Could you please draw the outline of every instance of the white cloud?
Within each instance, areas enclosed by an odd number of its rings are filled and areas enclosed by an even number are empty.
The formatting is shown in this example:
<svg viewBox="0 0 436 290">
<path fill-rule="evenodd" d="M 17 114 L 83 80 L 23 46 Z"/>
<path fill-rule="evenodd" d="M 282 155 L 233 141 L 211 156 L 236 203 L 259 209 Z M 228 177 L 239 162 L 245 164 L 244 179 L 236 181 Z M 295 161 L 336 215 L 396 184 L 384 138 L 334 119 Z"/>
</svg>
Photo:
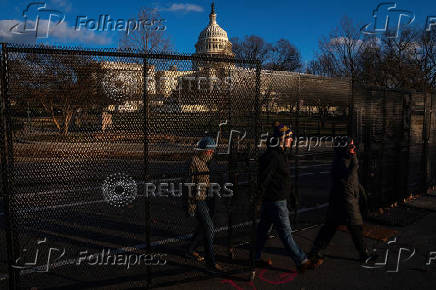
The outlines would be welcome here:
<svg viewBox="0 0 436 290">
<path fill-rule="evenodd" d="M 35 44 L 36 42 L 36 38 L 35 34 L 28 33 L 24 34 L 15 34 L 10 31 L 10 28 L 14 25 L 20 22 L 21 21 L 13 20 L 0 20 L 0 42 L 18 43 L 25 44 Z"/>
<path fill-rule="evenodd" d="M 341 45 L 345 44 L 350 45 L 361 46 L 363 43 L 363 41 L 359 39 L 352 39 L 345 37 L 336 37 L 338 38 L 333 38 L 330 40 L 330 44 L 333 45 Z"/>
<path fill-rule="evenodd" d="M 55 26 L 50 26 L 49 37 L 53 37 L 60 41 L 71 42 L 77 42 L 89 44 L 96 44 L 103 45 L 111 43 L 112 40 L 107 36 L 107 33 L 97 33 L 91 30 L 87 30 L 83 29 L 77 31 L 74 26 L 69 26 L 67 22 L 63 22 Z"/>
<path fill-rule="evenodd" d="M 200 6 L 195 4 L 187 3 L 173 3 L 170 7 L 161 9 L 159 10 L 174 12 L 180 11 L 185 12 L 202 12 L 205 10 Z"/>
<path fill-rule="evenodd" d="M 71 3 L 67 0 L 51 0 L 51 3 L 56 7 L 49 7 L 55 9 L 60 10 L 63 12 L 67 12 L 71 11 L 72 7 L 72 3 Z"/>
</svg>

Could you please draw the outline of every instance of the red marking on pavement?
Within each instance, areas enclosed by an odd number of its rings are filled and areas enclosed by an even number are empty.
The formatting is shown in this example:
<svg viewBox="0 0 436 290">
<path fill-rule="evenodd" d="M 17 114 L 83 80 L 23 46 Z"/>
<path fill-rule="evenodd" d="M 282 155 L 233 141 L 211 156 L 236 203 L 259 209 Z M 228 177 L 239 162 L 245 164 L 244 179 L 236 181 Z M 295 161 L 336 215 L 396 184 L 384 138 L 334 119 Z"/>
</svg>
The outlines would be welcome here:
<svg viewBox="0 0 436 290">
<path fill-rule="evenodd" d="M 294 280 L 297 275 L 298 275 L 297 272 L 286 273 L 282 273 L 277 277 L 271 277 L 267 278 L 265 277 L 265 273 L 267 273 L 267 269 L 263 269 L 260 273 L 258 278 L 265 282 L 274 285 L 279 285 L 283 284 L 288 283 Z"/>
<path fill-rule="evenodd" d="M 231 285 L 233 287 L 238 290 L 244 290 L 244 288 L 240 287 L 232 280 L 222 280 L 222 283 L 227 283 Z M 252 282 L 248 283 L 252 288 L 252 289 L 256 290 L 256 288 L 253 282 L 251 281 Z"/>
<path fill-rule="evenodd" d="M 259 274 L 259 279 L 271 285 L 280 285 L 288 283 L 293 281 L 298 274 L 298 273 L 294 271 L 290 273 L 279 273 L 278 276 L 274 273 L 271 271 L 266 270 L 268 269 L 263 269 Z M 239 286 L 232 280 L 222 280 L 221 283 L 228 284 L 230 285 L 237 290 L 243 290 L 245 289 Z M 253 282 L 251 281 L 250 283 L 246 283 L 252 288 L 249 289 L 253 289 L 256 290 L 256 288 Z M 268 278 L 265 277 L 265 274 L 267 274 Z"/>
</svg>

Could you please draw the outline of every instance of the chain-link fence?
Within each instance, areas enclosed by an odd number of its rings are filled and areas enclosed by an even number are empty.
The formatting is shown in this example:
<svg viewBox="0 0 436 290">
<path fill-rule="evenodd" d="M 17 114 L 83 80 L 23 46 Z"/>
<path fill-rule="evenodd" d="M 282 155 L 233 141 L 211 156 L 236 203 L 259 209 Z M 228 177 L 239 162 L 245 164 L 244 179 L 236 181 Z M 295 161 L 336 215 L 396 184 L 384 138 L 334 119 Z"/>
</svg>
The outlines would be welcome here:
<svg viewBox="0 0 436 290">
<path fill-rule="evenodd" d="M 293 189 L 295 194 L 299 199 L 297 210 L 293 209 L 294 215 L 294 227 L 303 227 L 323 223 L 323 213 L 315 216 L 306 210 L 317 207 L 326 208 L 329 198 L 329 189 L 331 184 L 330 175 L 330 167 L 334 156 L 335 144 L 344 145 L 351 129 L 350 105 L 352 101 L 352 89 L 351 82 L 346 79 L 335 79 L 299 73 L 287 72 L 261 71 L 261 110 L 262 132 L 265 133 L 269 131 L 273 122 L 278 121 L 288 126 L 293 132 L 293 141 L 291 148 L 285 149 L 288 155 L 289 165 L 293 174 Z M 264 143 L 261 151 L 267 147 Z M 304 213 L 298 215 L 299 211 Z"/>
<path fill-rule="evenodd" d="M 423 193 L 433 186 L 436 169 L 434 165 L 434 125 L 432 109 L 432 94 L 413 91 L 376 88 L 355 88 L 355 102 L 354 106 L 356 114 L 361 111 L 363 117 L 359 124 L 358 119 L 355 123 L 358 131 L 361 130 L 361 179 L 371 197 L 372 207 L 380 207 L 387 206 L 396 202 L 401 202 L 411 194 Z"/>
<path fill-rule="evenodd" d="M 216 258 L 227 273 L 251 268 L 249 242 L 253 235 L 252 186 L 255 186 L 256 158 L 256 137 L 258 80 L 257 75 L 259 69 L 256 62 L 198 56 L 153 54 L 104 50 L 77 50 L 9 46 L 3 45 L 2 98 L 9 107 L 2 106 L 2 175 L 10 212 L 6 219 L 13 226 L 6 232 L 12 236 L 7 244 L 12 246 L 8 264 L 13 266 L 9 272 L 17 276 L 9 278 L 10 285 L 24 288 L 75 287 L 124 283 L 130 287 L 141 285 L 156 286 L 209 276 L 203 264 L 186 258 L 186 250 L 195 231 L 197 221 L 187 216 L 186 201 L 183 194 L 187 183 L 192 181 L 189 169 L 193 157 L 202 154 L 196 151 L 197 141 L 208 135 L 217 141 L 214 161 L 209 165 L 211 182 L 221 188 L 207 198 L 216 204 L 209 209 L 211 216 L 214 212 Z"/>
<path fill-rule="evenodd" d="M 294 213 L 293 228 L 300 228 L 324 222 L 322 210 L 329 201 L 330 169 L 336 146 L 346 146 L 349 135 L 353 137 L 359 148 L 361 182 L 370 194 L 373 207 L 384 206 L 402 199 L 410 193 L 419 193 L 436 184 L 436 103 L 435 94 L 359 87 L 347 79 L 335 79 L 298 73 L 261 70 L 258 62 L 217 57 L 174 54 L 148 54 L 132 51 L 61 49 L 42 47 L 23 47 L 3 44 L 1 52 L 1 197 L 2 243 L 0 272 L 10 274 L 1 276 L 0 285 L 13 288 L 81 288 L 116 285 L 120 288 L 170 285 L 209 277 L 205 263 L 189 253 L 193 248 L 203 255 L 202 244 L 208 233 L 197 218 L 190 217 L 191 191 L 202 189 L 200 184 L 191 185 L 198 175 L 205 176 L 212 191 L 207 191 L 207 207 L 214 224 L 214 247 L 216 260 L 227 273 L 249 270 L 253 265 L 253 245 L 255 229 L 254 195 L 256 191 L 257 157 L 265 150 L 272 123 L 277 121 L 288 126 L 293 132 L 293 145 L 286 151 L 293 177 L 292 189 L 299 198 L 299 205 Z M 214 157 L 208 162 L 199 143 L 205 136 L 213 140 Z M 207 172 L 193 172 L 197 161 L 206 166 Z"/>
</svg>

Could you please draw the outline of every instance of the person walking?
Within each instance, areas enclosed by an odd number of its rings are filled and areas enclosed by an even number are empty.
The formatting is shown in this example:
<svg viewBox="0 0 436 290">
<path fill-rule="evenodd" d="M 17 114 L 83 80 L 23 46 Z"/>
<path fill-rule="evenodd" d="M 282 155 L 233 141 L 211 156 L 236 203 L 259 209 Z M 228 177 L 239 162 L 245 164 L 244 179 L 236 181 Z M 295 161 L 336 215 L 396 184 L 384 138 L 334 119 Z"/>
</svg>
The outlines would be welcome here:
<svg viewBox="0 0 436 290">
<path fill-rule="evenodd" d="M 271 261 L 266 262 L 260 258 L 268 236 L 268 232 L 273 224 L 281 240 L 288 254 L 295 263 L 299 271 L 303 272 L 310 267 L 310 261 L 302 249 L 295 242 L 292 235 L 292 229 L 290 224 L 289 213 L 287 205 L 287 200 L 291 190 L 291 179 L 290 168 L 284 152 L 284 148 L 289 147 L 292 142 L 291 131 L 285 126 L 276 122 L 273 128 L 273 137 L 268 140 L 266 152 L 259 158 L 259 186 L 256 198 L 259 205 L 261 204 L 260 213 L 260 221 L 257 229 L 256 250 L 255 259 L 258 266 L 267 265 L 272 265 Z"/>
<path fill-rule="evenodd" d="M 375 257 L 374 255 L 370 255 L 366 247 L 363 237 L 363 220 L 359 205 L 359 200 L 362 188 L 359 181 L 358 172 L 359 165 L 354 140 L 349 139 L 347 147 L 341 146 L 335 146 L 336 153 L 332 168 L 332 186 L 330 194 L 329 205 L 325 223 L 318 233 L 309 256 L 314 266 L 318 266 L 324 262 L 324 258 L 321 251 L 327 248 L 334 235 L 339 225 L 346 225 L 351 235 L 354 245 L 360 256 L 360 260 L 364 262 Z"/>
<path fill-rule="evenodd" d="M 211 137 L 203 137 L 197 145 L 197 152 L 193 157 L 190 164 L 190 171 L 191 181 L 196 191 L 190 192 L 187 198 L 188 205 L 187 210 L 189 216 L 195 216 L 198 222 L 198 225 L 192 238 L 187 251 L 186 256 L 201 262 L 205 260 L 208 271 L 213 273 L 222 271 L 222 267 L 216 263 L 213 245 L 214 241 L 214 225 L 212 219 L 214 208 L 214 197 L 208 198 L 208 193 L 210 182 L 210 172 L 208 164 L 212 159 L 216 145 L 214 141 Z M 206 257 L 202 257 L 197 251 L 198 246 L 203 242 Z"/>
</svg>

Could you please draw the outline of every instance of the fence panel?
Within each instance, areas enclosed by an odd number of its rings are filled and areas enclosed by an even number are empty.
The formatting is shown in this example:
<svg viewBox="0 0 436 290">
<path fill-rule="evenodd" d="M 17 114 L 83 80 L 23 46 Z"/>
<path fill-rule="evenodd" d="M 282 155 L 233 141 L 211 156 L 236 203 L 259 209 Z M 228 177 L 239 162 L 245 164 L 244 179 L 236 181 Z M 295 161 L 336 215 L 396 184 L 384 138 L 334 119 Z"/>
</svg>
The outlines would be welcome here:
<svg viewBox="0 0 436 290">
<path fill-rule="evenodd" d="M 424 189 L 426 181 L 425 154 L 425 135 L 426 127 L 424 123 L 426 119 L 426 114 L 425 110 L 426 102 L 425 93 L 413 92 L 412 97 L 411 109 L 412 111 L 410 129 L 411 127 L 410 146 L 409 181 L 409 185 L 408 192 L 415 194 L 424 192 L 427 189 Z"/>
<path fill-rule="evenodd" d="M 256 92 L 256 66 L 225 60 L 209 60 L 199 57 L 176 60 L 168 60 L 157 56 L 148 59 L 150 79 L 156 80 L 156 92 L 149 97 L 147 126 L 148 154 L 148 177 L 152 182 L 149 196 L 151 220 L 151 251 L 158 253 L 165 253 L 168 262 L 164 267 L 152 266 L 153 285 L 163 285 L 203 278 L 207 274 L 203 263 L 199 263 L 192 259 L 184 259 L 197 230 L 198 222 L 195 218 L 189 218 L 186 207 L 188 190 L 186 183 L 192 182 L 189 168 L 194 157 L 202 154 L 195 146 L 203 137 L 208 136 L 215 140 L 216 146 L 214 157 L 209 165 L 210 175 L 210 182 L 215 183 L 216 192 L 209 192 L 208 204 L 215 226 L 215 250 L 217 263 L 223 266 L 226 272 L 239 271 L 250 266 L 248 241 L 250 241 L 253 221 L 250 214 L 252 196 L 253 173 L 255 169 L 254 155 L 255 141 L 254 127 L 256 120 L 255 108 Z M 202 254 L 203 239 L 200 235 L 196 240 L 197 247 L 192 246 L 192 250 L 198 250 Z M 167 189 L 159 193 L 159 185 Z"/>
<path fill-rule="evenodd" d="M 0 177 L 0 217 L 3 225 L 0 231 L 0 240 L 2 245 L 6 245 L 0 250 L 0 273 L 0 288 L 14 288 L 14 283 L 10 281 L 16 279 L 7 279 L 11 278 L 10 265 L 13 260 L 12 253 L 12 232 L 9 225 L 10 219 L 8 214 L 8 186 L 9 174 L 8 170 L 7 137 L 8 128 L 7 123 L 7 110 L 5 85 L 7 81 L 6 71 L 7 67 L 5 46 L 2 44 L 0 47 L 0 167 L 1 172 Z"/>
<path fill-rule="evenodd" d="M 375 207 L 386 206 L 396 201 L 403 199 L 408 193 L 409 159 L 410 127 L 411 101 L 411 97 L 409 93 L 401 91 L 378 89 L 371 89 L 357 88 L 359 99 L 358 107 L 361 108 L 363 117 L 361 122 L 362 142 L 362 161 L 361 180 L 370 196 L 371 202 L 371 206 Z"/>
<path fill-rule="evenodd" d="M 13 225 L 17 249 L 17 268 L 20 272 L 20 287 L 57 287 L 74 284 L 79 287 L 88 283 L 111 284 L 117 281 L 130 281 L 146 277 L 145 265 L 122 260 L 144 252 L 146 222 L 143 197 L 139 195 L 144 185 L 144 114 L 121 114 L 122 110 L 137 106 L 139 112 L 142 98 L 142 72 L 143 58 L 125 57 L 96 52 L 47 49 L 28 49 L 9 46 L 9 71 L 8 96 L 11 106 L 13 157 L 12 185 L 10 193 Z M 34 125 L 42 118 L 50 119 L 42 126 Z M 36 257 L 36 263 L 30 263 Z"/>
<path fill-rule="evenodd" d="M 204 276 L 204 266 L 185 260 L 183 251 L 196 229 L 196 219 L 186 217 L 185 200 L 179 185 L 190 181 L 189 162 L 197 154 L 195 146 L 199 139 L 207 135 L 214 138 L 217 143 L 214 160 L 209 164 L 211 181 L 221 187 L 214 197 L 217 259 L 227 272 L 240 271 L 251 267 L 250 245 L 254 227 L 253 202 L 256 168 L 258 73 L 257 63 L 197 56 L 151 54 L 115 51 L 79 50 L 8 46 L 8 70 L 9 74 L 7 100 L 11 105 L 9 112 L 11 119 L 10 138 L 3 138 L 2 149 L 14 163 L 1 163 L 11 172 L 8 193 L 10 199 L 12 230 L 15 249 L 13 263 L 19 287 L 44 287 L 104 285 L 119 284 L 127 287 L 161 285 Z M 169 184 L 173 196 L 150 196 L 149 185 Z"/>
<path fill-rule="evenodd" d="M 431 101 L 430 130 L 430 139 L 429 156 L 431 161 L 430 180 L 430 184 L 433 188 L 434 187 L 436 186 L 436 93 L 432 93 L 431 96 Z"/>
<path fill-rule="evenodd" d="M 352 96 L 351 81 L 347 79 L 335 79 L 297 73 L 284 72 L 262 71 L 261 77 L 262 81 L 260 103 L 262 127 L 262 134 L 271 134 L 272 123 L 277 121 L 289 127 L 293 132 L 293 143 L 290 149 L 286 149 L 293 178 L 293 189 L 300 200 L 299 205 L 300 209 L 312 208 L 321 205 L 325 207 L 329 199 L 330 177 L 331 164 L 333 160 L 335 143 L 343 146 L 350 131 L 351 122 L 349 113 Z M 298 219 L 294 219 L 294 227 L 302 227 L 323 221 L 324 216 L 321 212 L 307 211 L 307 214 L 300 215 Z M 266 150 L 265 141 L 260 150 Z"/>
</svg>

